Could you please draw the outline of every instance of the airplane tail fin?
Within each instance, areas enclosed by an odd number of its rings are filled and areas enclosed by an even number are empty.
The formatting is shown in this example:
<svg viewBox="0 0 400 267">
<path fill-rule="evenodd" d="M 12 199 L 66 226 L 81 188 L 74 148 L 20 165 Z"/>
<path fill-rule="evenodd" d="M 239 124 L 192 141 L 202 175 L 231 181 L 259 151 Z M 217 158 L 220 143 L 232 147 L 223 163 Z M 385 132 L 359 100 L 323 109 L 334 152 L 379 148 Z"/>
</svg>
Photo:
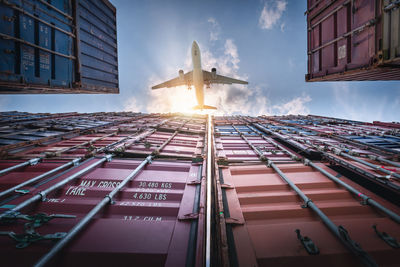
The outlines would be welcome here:
<svg viewBox="0 0 400 267">
<path fill-rule="evenodd" d="M 194 107 L 192 108 L 196 110 L 211 109 L 215 109 L 215 110 L 218 108 L 211 106 L 206 105 L 200 106 L 201 105 L 197 105 Z"/>
</svg>

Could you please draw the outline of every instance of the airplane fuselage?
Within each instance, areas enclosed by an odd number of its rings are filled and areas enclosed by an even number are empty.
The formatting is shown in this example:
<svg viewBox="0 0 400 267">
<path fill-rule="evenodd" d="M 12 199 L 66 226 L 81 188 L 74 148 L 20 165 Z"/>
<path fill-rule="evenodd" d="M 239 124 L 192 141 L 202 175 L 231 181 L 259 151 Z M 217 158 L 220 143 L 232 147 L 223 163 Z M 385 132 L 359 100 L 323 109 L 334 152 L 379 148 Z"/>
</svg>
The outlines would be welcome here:
<svg viewBox="0 0 400 267">
<path fill-rule="evenodd" d="M 195 91 L 198 104 L 202 108 L 204 104 L 204 85 L 203 72 L 201 66 L 201 61 L 200 50 L 198 44 L 194 41 L 192 45 L 191 54 L 192 54 L 193 74 L 193 84 L 195 88 Z"/>
<path fill-rule="evenodd" d="M 154 90 L 162 88 L 167 88 L 179 86 L 188 86 L 188 90 L 194 85 L 196 97 L 198 105 L 192 108 L 196 110 L 213 109 L 218 109 L 215 107 L 204 104 L 204 85 L 206 85 L 209 89 L 211 84 L 248 84 L 248 82 L 216 74 L 217 71 L 216 68 L 212 68 L 211 72 L 202 70 L 201 61 L 201 57 L 200 50 L 198 45 L 195 40 L 192 44 L 191 51 L 193 70 L 185 74 L 183 70 L 179 70 L 179 76 L 160 84 L 154 86 L 150 89 Z"/>
</svg>

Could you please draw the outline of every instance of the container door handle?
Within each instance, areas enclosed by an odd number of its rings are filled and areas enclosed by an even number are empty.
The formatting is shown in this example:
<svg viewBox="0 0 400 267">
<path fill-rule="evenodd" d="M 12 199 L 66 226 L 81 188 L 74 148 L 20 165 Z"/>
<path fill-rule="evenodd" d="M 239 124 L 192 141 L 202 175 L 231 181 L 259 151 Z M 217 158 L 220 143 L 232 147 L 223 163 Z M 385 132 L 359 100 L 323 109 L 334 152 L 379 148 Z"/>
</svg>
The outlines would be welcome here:
<svg viewBox="0 0 400 267">
<path fill-rule="evenodd" d="M 396 239 L 385 232 L 381 232 L 378 230 L 376 225 L 373 225 L 372 227 L 375 231 L 378 236 L 390 246 L 393 248 L 400 248 L 400 244 L 399 243 Z"/>
<path fill-rule="evenodd" d="M 297 237 L 300 241 L 308 253 L 308 254 L 313 255 L 317 255 L 319 254 L 319 250 L 317 246 L 315 244 L 310 238 L 306 236 L 302 236 L 299 229 L 296 229 L 295 232 L 297 233 Z"/>
</svg>

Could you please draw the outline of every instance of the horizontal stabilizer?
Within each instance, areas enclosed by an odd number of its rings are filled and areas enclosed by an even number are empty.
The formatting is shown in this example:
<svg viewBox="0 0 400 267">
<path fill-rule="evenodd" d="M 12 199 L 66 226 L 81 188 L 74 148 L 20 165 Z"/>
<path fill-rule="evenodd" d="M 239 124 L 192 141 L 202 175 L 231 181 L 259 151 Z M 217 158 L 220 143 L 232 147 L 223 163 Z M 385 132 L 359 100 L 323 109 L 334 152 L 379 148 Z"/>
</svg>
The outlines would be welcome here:
<svg viewBox="0 0 400 267">
<path fill-rule="evenodd" d="M 202 105 L 198 105 L 192 108 L 196 110 L 210 109 L 214 109 L 216 110 L 217 108 L 212 106 L 204 105 L 200 106 Z"/>
</svg>

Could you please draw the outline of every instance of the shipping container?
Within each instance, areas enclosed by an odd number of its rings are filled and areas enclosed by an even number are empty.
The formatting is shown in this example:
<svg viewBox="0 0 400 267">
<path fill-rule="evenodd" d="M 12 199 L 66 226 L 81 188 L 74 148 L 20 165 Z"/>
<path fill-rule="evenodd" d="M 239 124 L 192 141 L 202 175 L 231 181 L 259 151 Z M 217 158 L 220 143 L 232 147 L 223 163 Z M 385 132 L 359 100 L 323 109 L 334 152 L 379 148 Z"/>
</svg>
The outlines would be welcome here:
<svg viewBox="0 0 400 267">
<path fill-rule="evenodd" d="M 2 20 L 0 27 L 0 94 L 21 94 L 44 93 L 48 94 L 65 93 L 119 93 L 116 20 L 116 8 L 107 0 L 61 0 L 57 1 L 27 0 L 22 1 L 10 0 L 0 2 L 0 13 Z"/>
<path fill-rule="evenodd" d="M 307 36 L 308 67 L 305 81 L 353 81 L 376 80 L 400 80 L 400 70 L 398 66 L 400 62 L 399 51 L 400 42 L 399 35 L 399 17 L 398 0 L 341 0 L 337 1 L 317 0 L 307 0 Z"/>
<path fill-rule="evenodd" d="M 13 155 L 20 152 L 31 149 L 36 149 L 36 153 L 45 153 L 47 156 L 53 154 L 45 151 L 45 146 L 52 145 L 53 151 L 60 149 L 54 143 L 60 144 L 60 141 L 72 138 L 89 133 L 100 132 L 105 132 L 112 127 L 114 129 L 108 133 L 123 132 L 117 126 L 148 116 L 137 113 L 122 113 L 118 114 L 112 113 L 94 113 L 89 116 L 88 114 L 70 113 L 65 114 L 43 115 L 34 115 L 30 114 L 14 116 L 3 121 L 2 126 L 0 124 L 0 156 L 4 157 Z M 90 144 L 86 144 L 89 150 L 93 148 Z M 135 132 L 142 131 L 138 127 Z"/>
<path fill-rule="evenodd" d="M 5 138 L 10 135 L 17 140 L 27 136 L 32 139 L 41 128 L 46 132 L 57 131 L 65 134 L 51 139 L 23 140 L 15 146 L 3 146 L 0 168 L 0 239 L 2 266 L 247 266 L 362 266 L 397 266 L 400 224 L 400 152 L 391 146 L 398 139 L 399 129 L 390 123 L 373 124 L 336 118 L 316 116 L 214 116 L 173 114 L 97 113 L 36 114 L 12 111 L 0 115 L 6 118 L 0 126 Z"/>
<path fill-rule="evenodd" d="M 199 267 L 202 259 L 197 256 L 202 248 L 201 235 L 202 227 L 192 230 L 192 221 L 197 220 L 189 216 L 200 202 L 200 192 L 195 184 L 189 184 L 194 180 L 201 178 L 202 165 L 185 162 L 154 161 L 136 176 L 113 201 L 113 204 L 97 214 L 87 229 L 75 239 L 58 259 L 50 264 L 58 266 L 114 266 L 183 266 L 197 261 Z M 46 240 L 34 240 L 24 241 L 5 236 L 0 238 L 3 266 L 30 266 L 55 245 L 51 240 L 60 239 L 88 214 L 90 210 L 137 168 L 141 161 L 124 159 L 113 159 L 109 162 L 95 168 L 63 187 L 57 192 L 48 195 L 48 200 L 23 211 L 35 216 L 56 214 L 56 216 L 43 218 L 33 229 L 37 235 L 47 236 Z M 30 222 L 22 218 L 1 228 L 18 233 L 29 233 L 26 226 Z M 9 209 L 33 196 L 44 187 L 39 187 L 28 195 L 8 202 L 2 206 Z M 71 175 L 90 163 L 94 163 L 100 159 L 92 159 L 87 164 L 65 173 L 52 181 L 53 185 Z M 52 219 L 47 224 L 45 219 Z"/>
<path fill-rule="evenodd" d="M 300 163 L 275 165 L 276 170 L 261 163 L 259 165 L 233 166 L 218 168 L 217 176 L 220 184 L 228 184 L 230 187 L 221 188 L 222 204 L 219 210 L 221 214 L 219 218 L 222 225 L 221 239 L 226 240 L 227 247 L 223 257 L 225 266 L 362 266 L 363 261 L 366 266 L 378 266 L 372 263 L 376 262 L 379 266 L 390 266 L 398 264 L 397 251 L 380 238 L 372 227 L 376 224 L 378 231 L 384 231 L 399 241 L 400 236 L 399 225 L 381 212 L 367 205 L 360 204 L 361 198 L 358 199 L 344 188 L 336 184 L 319 171 Z M 355 184 L 344 176 L 340 176 L 340 180 L 362 192 L 398 214 L 400 209 Z M 310 198 L 318 209 L 314 209 L 292 189 L 282 177 L 292 182 L 306 197 Z M 335 177 L 340 175 L 322 164 L 315 165 Z M 322 213 L 326 221 L 319 218 L 317 211 Z M 358 252 L 351 253 L 358 248 Z M 335 231 L 340 232 L 339 236 Z M 354 243 L 358 242 L 359 246 Z"/>
<path fill-rule="evenodd" d="M 351 177 L 366 186 L 371 190 L 375 192 L 381 192 L 384 198 L 388 199 L 400 206 L 400 171 L 399 152 L 393 147 L 399 144 L 386 142 L 381 140 L 396 140 L 394 135 L 386 135 L 383 133 L 392 134 L 396 134 L 397 129 L 390 129 L 386 127 L 376 126 L 372 126 L 369 124 L 346 124 L 340 123 L 336 124 L 331 120 L 325 124 L 317 124 L 313 122 L 312 130 L 305 122 L 311 123 L 314 119 L 318 120 L 320 119 L 310 116 L 305 117 L 297 116 L 292 116 L 290 121 L 286 118 L 275 117 L 255 125 L 264 132 L 270 134 L 279 141 L 310 159 L 324 160 L 330 163 L 335 170 L 351 173 Z M 374 136 L 379 132 L 383 136 Z M 352 131 L 352 136 L 346 135 Z M 271 119 L 275 124 L 271 126 Z M 359 139 L 363 141 L 354 141 Z M 281 121 L 282 125 L 278 125 Z"/>
<path fill-rule="evenodd" d="M 6 266 L 30 266 L 36 263 L 57 266 L 109 266 L 113 264 L 119 266 L 203 266 L 204 247 L 205 166 L 204 154 L 207 149 L 204 141 L 206 121 L 204 117 L 188 119 L 183 116 L 175 116 L 151 115 L 146 129 L 130 132 L 130 126 L 127 133 L 120 131 L 80 135 L 70 139 L 29 150 L 22 151 L 14 155 L 15 159 L 4 160 L 0 162 L 0 222 L 0 236 L 2 264 Z M 98 148 L 106 148 L 114 154 L 104 154 L 104 149 L 96 152 L 86 159 L 85 146 L 90 144 Z M 135 143 L 135 157 L 118 149 L 120 144 L 126 144 L 128 148 Z M 51 159 L 42 156 L 47 152 L 59 151 L 51 155 Z M 140 121 L 149 119 L 136 115 L 135 120 Z M 151 143 L 150 147 L 141 146 L 141 141 Z M 63 253 L 58 253 L 57 247 L 62 245 Z M 123 126 L 134 122 L 128 122 L 120 120 Z M 116 125 L 107 125 L 110 129 Z M 92 121 L 97 117 L 94 113 Z M 183 155 L 178 154 L 181 149 Z"/>
<path fill-rule="evenodd" d="M 266 153 L 259 148 L 267 146 L 254 140 L 255 136 L 260 136 L 265 140 L 280 139 L 285 140 L 299 138 L 309 139 L 314 134 L 306 135 L 304 129 L 294 127 L 265 125 L 274 130 L 267 131 L 258 123 L 246 123 L 248 118 L 237 116 L 235 120 L 240 124 L 227 126 L 229 119 L 216 117 L 215 124 L 226 124 L 222 126 L 215 126 L 215 178 L 217 211 L 216 221 L 219 226 L 217 233 L 219 257 L 215 260 L 217 266 L 300 266 L 390 266 L 398 263 L 396 250 L 381 237 L 382 233 L 380 229 L 385 228 L 387 235 L 398 240 L 400 236 L 399 216 L 400 208 L 362 187 L 346 177 L 330 168 L 329 164 L 321 162 L 314 163 L 305 156 L 300 156 L 281 145 L 274 148 L 275 153 Z M 219 161 L 220 155 L 231 155 L 233 148 L 239 155 L 251 153 L 252 157 L 241 157 L 240 161 L 227 160 Z M 278 130 L 280 135 L 272 135 Z M 269 118 L 280 121 L 278 117 Z M 304 148 L 310 144 L 304 143 Z M 276 156 L 281 152 L 282 156 Z"/>
</svg>

